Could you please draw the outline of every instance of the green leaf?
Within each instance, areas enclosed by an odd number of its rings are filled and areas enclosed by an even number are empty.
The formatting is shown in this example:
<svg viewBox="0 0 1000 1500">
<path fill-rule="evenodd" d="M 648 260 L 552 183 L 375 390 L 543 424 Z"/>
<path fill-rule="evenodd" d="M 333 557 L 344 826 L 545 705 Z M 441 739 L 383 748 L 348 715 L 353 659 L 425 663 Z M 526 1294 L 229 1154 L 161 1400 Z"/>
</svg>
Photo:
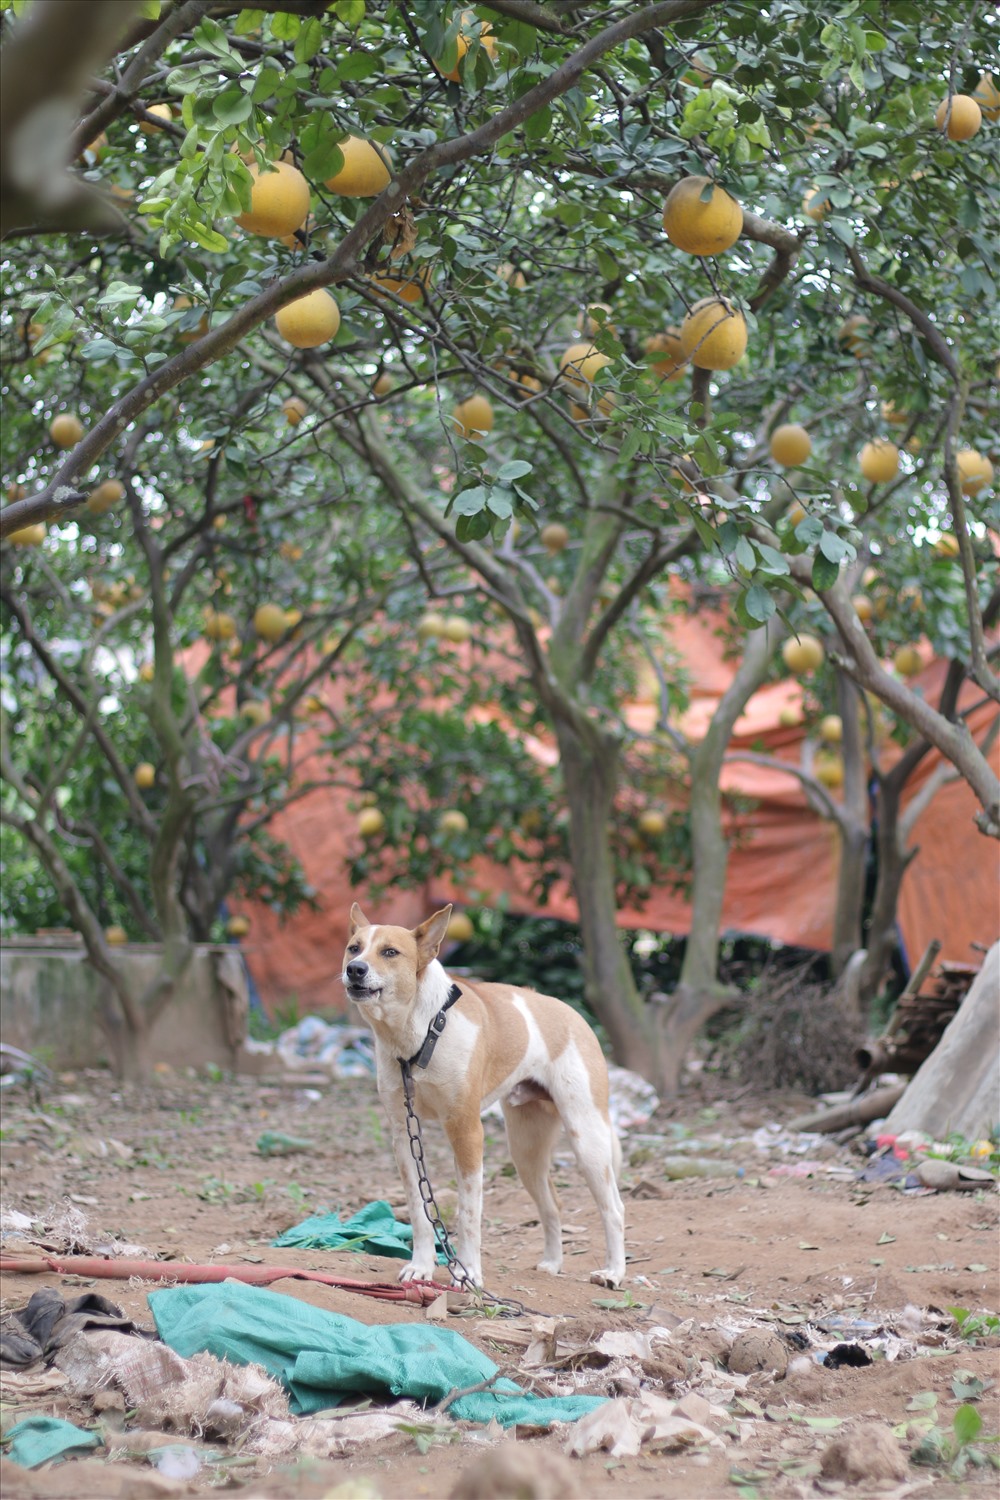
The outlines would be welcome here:
<svg viewBox="0 0 1000 1500">
<path fill-rule="evenodd" d="M 967 1403 L 959 1407 L 954 1415 L 952 1424 L 956 1439 L 962 1445 L 972 1442 L 978 1437 L 983 1425 L 983 1420 L 981 1415 L 975 1407 Z"/>
<path fill-rule="evenodd" d="M 475 515 L 459 515 L 456 524 L 456 538 L 461 542 L 482 540 L 489 534 L 491 527 L 489 516 L 484 511 Z"/>
<path fill-rule="evenodd" d="M 470 516 L 478 514 L 483 511 L 488 502 L 488 491 L 484 486 L 480 485 L 461 491 L 454 499 L 451 506 L 457 516 Z"/>
<path fill-rule="evenodd" d="M 529 117 L 524 125 L 525 140 L 530 143 L 542 140 L 548 133 L 551 127 L 552 119 L 552 109 L 546 105 Z"/>
<path fill-rule="evenodd" d="M 740 535 L 734 550 L 734 558 L 737 566 L 747 572 L 753 571 L 756 566 L 756 554 L 753 546 L 747 537 Z"/>
<path fill-rule="evenodd" d="M 224 235 L 199 221 L 187 219 L 181 222 L 180 228 L 186 237 L 207 251 L 214 253 L 222 253 L 229 249 L 229 242 Z"/>
<path fill-rule="evenodd" d="M 763 624 L 775 614 L 777 607 L 772 595 L 761 585 L 754 582 L 746 592 L 745 599 L 746 611 L 749 617 L 759 624 Z"/>
<path fill-rule="evenodd" d="M 851 549 L 847 543 L 836 533 L 828 530 L 824 530 L 819 542 L 819 549 L 828 560 L 838 564 L 850 555 Z"/>
<path fill-rule="evenodd" d="M 338 81 L 359 81 L 379 71 L 379 63 L 378 59 L 366 53 L 358 51 L 349 53 L 338 65 L 336 72 Z"/>
<path fill-rule="evenodd" d="M 510 491 L 501 487 L 494 487 L 489 493 L 487 504 L 489 511 L 500 519 L 509 519 L 513 514 L 513 496 Z"/>
<path fill-rule="evenodd" d="M 628 462 L 633 458 L 638 450 L 643 437 L 642 428 L 634 427 L 629 429 L 621 445 L 619 456 L 623 462 Z"/>
<path fill-rule="evenodd" d="M 365 17 L 365 0 L 335 0 L 332 9 L 334 15 L 346 26 L 352 29 L 358 29 Z"/>
<path fill-rule="evenodd" d="M 813 589 L 819 593 L 830 589 L 836 582 L 839 576 L 839 564 L 832 561 L 821 552 L 817 552 L 813 560 L 811 580 Z"/>
<path fill-rule="evenodd" d="M 790 571 L 790 565 L 786 557 L 768 544 L 757 542 L 757 549 L 760 559 L 759 566 L 761 571 L 775 575 L 787 575 Z"/>
<path fill-rule="evenodd" d="M 298 16 L 282 12 L 272 13 L 269 24 L 272 37 L 278 41 L 294 42 L 298 35 L 301 27 L 301 20 Z"/>
<path fill-rule="evenodd" d="M 708 551 L 713 552 L 718 551 L 718 539 L 717 534 L 701 514 L 697 512 L 692 512 L 690 517 L 700 539 Z"/>
<path fill-rule="evenodd" d="M 215 118 L 223 127 L 241 123 L 248 119 L 253 109 L 252 99 L 238 88 L 227 90 L 213 101 L 212 111 Z"/>
<path fill-rule="evenodd" d="M 526 460 L 516 459 L 505 462 L 497 473 L 497 480 L 502 484 L 508 484 L 527 475 L 533 469 L 533 465 Z"/>
<path fill-rule="evenodd" d="M 294 44 L 294 58 L 299 63 L 307 62 L 321 50 L 323 40 L 323 22 L 317 17 L 310 17 L 304 23 Z"/>
<path fill-rule="evenodd" d="M 263 25 L 265 14 L 263 9 L 244 9 L 238 14 L 234 27 L 234 35 L 239 36 L 250 35 Z"/>
</svg>

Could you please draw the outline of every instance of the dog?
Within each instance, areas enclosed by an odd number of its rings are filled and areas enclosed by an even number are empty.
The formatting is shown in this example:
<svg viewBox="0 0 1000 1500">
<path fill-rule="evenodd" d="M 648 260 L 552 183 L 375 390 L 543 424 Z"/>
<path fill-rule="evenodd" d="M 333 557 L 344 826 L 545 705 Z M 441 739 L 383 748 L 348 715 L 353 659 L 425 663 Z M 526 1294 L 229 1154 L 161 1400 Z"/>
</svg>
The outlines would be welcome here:
<svg viewBox="0 0 1000 1500">
<path fill-rule="evenodd" d="M 371 923 L 356 903 L 352 907 L 342 979 L 348 996 L 374 1034 L 378 1091 L 390 1121 L 394 1154 L 404 1185 L 413 1233 L 413 1256 L 400 1273 L 400 1281 L 434 1279 L 436 1249 L 433 1229 L 424 1211 L 417 1170 L 410 1148 L 400 1060 L 412 1061 L 416 1116 L 441 1122 L 453 1152 L 458 1189 L 455 1250 L 471 1281 L 482 1287 L 483 1109 L 499 1100 L 505 1119 L 511 1156 L 521 1180 L 537 1206 L 545 1241 L 538 1269 L 557 1276 L 563 1260 L 559 1205 L 548 1174 L 560 1129 L 564 1126 L 584 1177 L 600 1212 L 606 1245 L 605 1265 L 589 1278 L 605 1286 L 620 1286 L 625 1272 L 624 1211 L 617 1184 L 621 1150 L 608 1113 L 608 1070 L 595 1034 L 580 1015 L 562 1000 L 501 982 L 454 985 L 437 956 L 451 916 L 450 904 L 413 929 Z"/>
</svg>

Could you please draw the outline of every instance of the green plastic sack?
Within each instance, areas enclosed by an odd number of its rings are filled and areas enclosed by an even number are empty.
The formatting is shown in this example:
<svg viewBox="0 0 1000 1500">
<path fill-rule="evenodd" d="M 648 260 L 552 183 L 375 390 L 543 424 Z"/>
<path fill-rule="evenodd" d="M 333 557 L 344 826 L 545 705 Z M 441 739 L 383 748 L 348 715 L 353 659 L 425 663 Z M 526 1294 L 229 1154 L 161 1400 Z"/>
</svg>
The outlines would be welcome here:
<svg viewBox="0 0 1000 1500">
<path fill-rule="evenodd" d="M 357 1396 L 406 1397 L 418 1402 L 437 1403 L 453 1392 L 495 1377 L 498 1368 L 486 1355 L 454 1331 L 423 1322 L 372 1326 L 266 1289 L 229 1281 L 220 1284 L 178 1286 L 149 1292 L 148 1299 L 161 1339 L 184 1358 L 204 1351 L 237 1364 L 257 1363 L 289 1390 L 291 1410 L 305 1415 L 338 1405 L 344 1399 Z M 604 1396 L 536 1397 L 525 1393 L 513 1382 L 502 1378 L 490 1391 L 463 1396 L 451 1404 L 448 1412 L 458 1419 L 487 1423 L 494 1417 L 504 1427 L 519 1423 L 543 1427 L 575 1420 L 604 1402 Z"/>
<path fill-rule="evenodd" d="M 413 1238 L 411 1226 L 396 1219 L 389 1204 L 380 1200 L 366 1205 L 351 1218 L 343 1222 L 336 1213 L 318 1214 L 287 1230 L 271 1243 L 276 1247 L 285 1248 L 348 1250 L 404 1259 L 411 1259 Z M 446 1264 L 446 1258 L 438 1252 L 438 1264 Z"/>
<path fill-rule="evenodd" d="M 49 1416 L 38 1415 L 24 1418 L 8 1431 L 7 1438 L 12 1441 L 7 1456 L 20 1466 L 30 1469 L 67 1454 L 100 1446 L 103 1440 L 98 1433 L 85 1430 L 67 1421 Z"/>
</svg>

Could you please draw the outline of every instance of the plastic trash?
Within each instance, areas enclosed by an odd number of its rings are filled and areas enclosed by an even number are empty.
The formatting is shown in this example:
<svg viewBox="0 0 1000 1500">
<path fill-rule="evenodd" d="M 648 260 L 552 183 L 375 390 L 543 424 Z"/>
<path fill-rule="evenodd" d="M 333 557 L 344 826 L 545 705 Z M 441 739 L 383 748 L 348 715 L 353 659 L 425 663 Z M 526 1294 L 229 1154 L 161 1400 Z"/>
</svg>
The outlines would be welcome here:
<svg viewBox="0 0 1000 1500">
<path fill-rule="evenodd" d="M 717 1159 L 681 1156 L 664 1158 L 660 1164 L 664 1175 L 671 1180 L 690 1178 L 718 1178 L 733 1177 L 740 1178 L 745 1175 L 745 1169 L 731 1162 Z"/>
</svg>

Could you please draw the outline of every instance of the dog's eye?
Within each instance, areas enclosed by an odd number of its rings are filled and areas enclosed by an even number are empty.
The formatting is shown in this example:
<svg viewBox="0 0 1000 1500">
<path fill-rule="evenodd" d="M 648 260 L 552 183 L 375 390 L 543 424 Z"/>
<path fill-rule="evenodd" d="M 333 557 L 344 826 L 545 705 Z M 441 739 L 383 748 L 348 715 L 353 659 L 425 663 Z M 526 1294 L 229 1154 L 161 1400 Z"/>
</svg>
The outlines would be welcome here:
<svg viewBox="0 0 1000 1500">
<path fill-rule="evenodd" d="M 361 951 L 361 945 L 358 943 L 353 943 L 347 946 L 347 952 L 353 954 L 357 953 Z"/>
<path fill-rule="evenodd" d="M 381 950 L 381 956 L 388 958 L 393 958 L 398 956 L 398 951 L 391 947 L 387 947 Z"/>
</svg>

